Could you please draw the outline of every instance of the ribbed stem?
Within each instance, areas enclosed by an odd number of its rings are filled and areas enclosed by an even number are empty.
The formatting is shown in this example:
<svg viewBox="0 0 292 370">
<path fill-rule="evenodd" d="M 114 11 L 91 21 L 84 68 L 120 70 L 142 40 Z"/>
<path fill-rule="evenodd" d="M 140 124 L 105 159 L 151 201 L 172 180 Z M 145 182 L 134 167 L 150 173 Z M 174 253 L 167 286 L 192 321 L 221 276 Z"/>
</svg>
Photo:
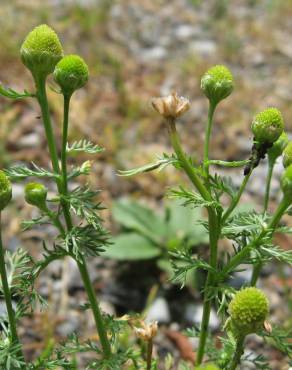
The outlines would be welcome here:
<svg viewBox="0 0 292 370">
<path fill-rule="evenodd" d="M 172 146 L 185 172 L 195 187 L 204 199 L 211 202 L 212 198 L 208 190 L 197 175 L 194 169 L 186 157 L 182 149 L 176 129 L 175 122 L 174 120 L 170 120 L 168 126 Z M 199 348 L 197 356 L 197 364 L 201 363 L 204 355 L 205 347 L 207 337 L 210 314 L 211 306 L 211 301 L 209 297 L 209 289 L 213 284 L 215 280 L 215 276 L 213 272 L 209 272 L 207 278 L 205 288 L 203 315 L 200 334 Z M 210 252 L 210 257 L 209 264 L 216 270 L 217 264 L 217 244 L 219 235 L 217 215 L 215 211 L 212 207 L 207 207 L 208 214 L 209 230 Z"/>
<path fill-rule="evenodd" d="M 0 213 L 0 273 L 3 293 L 7 310 L 9 324 L 11 336 L 11 339 L 14 344 L 20 346 L 20 343 L 17 332 L 16 325 L 15 315 L 12 304 L 11 294 L 8 283 L 5 262 L 4 250 L 2 240 L 2 236 L 1 215 L 1 211 Z M 18 352 L 19 359 L 24 360 L 24 357 L 21 349 L 19 349 L 19 354 Z"/>
<path fill-rule="evenodd" d="M 270 196 L 270 190 L 272 177 L 275 164 L 275 161 L 270 161 L 269 159 L 268 168 L 268 172 L 267 176 L 265 193 L 264 204 L 264 211 L 265 213 L 268 209 L 269 200 Z"/>
<path fill-rule="evenodd" d="M 211 133 L 212 128 L 213 124 L 213 118 L 214 114 L 217 104 L 211 103 L 210 102 L 208 113 L 208 120 L 206 128 L 205 136 L 204 151 L 204 165 L 203 165 L 206 178 L 208 178 L 209 172 L 209 162 L 208 164 L 209 158 L 209 149 Z"/>
</svg>

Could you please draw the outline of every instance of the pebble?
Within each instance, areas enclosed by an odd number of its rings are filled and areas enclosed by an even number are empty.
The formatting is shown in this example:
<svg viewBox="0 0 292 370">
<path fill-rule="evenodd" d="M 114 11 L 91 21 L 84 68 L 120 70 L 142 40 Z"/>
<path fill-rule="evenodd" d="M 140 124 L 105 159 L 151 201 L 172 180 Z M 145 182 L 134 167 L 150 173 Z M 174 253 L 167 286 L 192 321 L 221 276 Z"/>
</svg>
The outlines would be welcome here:
<svg viewBox="0 0 292 370">
<path fill-rule="evenodd" d="M 193 324 L 197 325 L 201 323 L 202 316 L 203 310 L 203 304 L 188 304 L 186 308 L 185 315 L 185 320 L 190 323 Z M 214 309 L 211 309 L 210 319 L 209 324 L 210 329 L 213 331 L 217 330 L 219 328 L 221 323 Z"/>
<path fill-rule="evenodd" d="M 158 321 L 160 323 L 168 323 L 170 320 L 170 313 L 168 304 L 164 297 L 158 297 L 153 303 L 150 308 L 146 317 L 146 321 L 150 322 L 154 321 Z"/>
</svg>

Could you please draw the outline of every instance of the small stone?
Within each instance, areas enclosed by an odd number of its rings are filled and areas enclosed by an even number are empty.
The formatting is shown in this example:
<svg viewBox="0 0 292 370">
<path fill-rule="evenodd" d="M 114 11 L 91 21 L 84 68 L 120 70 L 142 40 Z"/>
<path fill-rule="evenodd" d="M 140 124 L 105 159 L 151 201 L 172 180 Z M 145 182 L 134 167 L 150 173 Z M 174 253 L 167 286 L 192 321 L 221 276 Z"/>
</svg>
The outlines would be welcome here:
<svg viewBox="0 0 292 370">
<path fill-rule="evenodd" d="M 185 314 L 185 318 L 188 323 L 193 324 L 199 325 L 201 322 L 203 311 L 203 305 L 201 304 L 188 304 L 186 308 Z M 220 326 L 220 321 L 214 309 L 211 309 L 210 319 L 209 324 L 210 329 L 213 331 L 217 330 Z"/>
<path fill-rule="evenodd" d="M 167 301 L 162 297 L 158 297 L 153 303 L 150 308 L 147 315 L 146 320 L 148 322 L 157 321 L 160 323 L 168 323 L 170 320 L 170 313 Z"/>
</svg>

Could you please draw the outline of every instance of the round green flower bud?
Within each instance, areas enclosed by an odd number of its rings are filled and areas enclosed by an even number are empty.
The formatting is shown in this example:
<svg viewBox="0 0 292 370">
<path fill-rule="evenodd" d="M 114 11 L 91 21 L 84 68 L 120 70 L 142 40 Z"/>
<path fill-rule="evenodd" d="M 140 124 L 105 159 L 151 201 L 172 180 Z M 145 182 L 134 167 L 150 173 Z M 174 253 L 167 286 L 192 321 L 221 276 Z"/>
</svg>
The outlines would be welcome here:
<svg viewBox="0 0 292 370">
<path fill-rule="evenodd" d="M 229 69 L 222 65 L 216 65 L 208 70 L 203 76 L 201 80 L 201 88 L 206 96 L 212 103 L 216 104 L 230 95 L 233 89 L 234 85 L 233 81 L 233 77 Z"/>
<path fill-rule="evenodd" d="M 2 211 L 7 205 L 10 201 L 12 197 L 12 187 L 9 179 L 4 172 L 0 170 L 0 211 Z"/>
<path fill-rule="evenodd" d="M 254 118 L 251 127 L 255 140 L 260 144 L 273 144 L 281 135 L 284 129 L 284 124 L 281 112 L 275 108 L 268 108 L 263 111 L 257 114 Z"/>
<path fill-rule="evenodd" d="M 290 141 L 287 145 L 283 152 L 283 166 L 286 168 L 292 164 L 292 141 Z"/>
<path fill-rule="evenodd" d="M 284 194 L 284 197 L 292 201 L 292 164 L 290 164 L 285 170 L 281 178 L 281 188 Z"/>
<path fill-rule="evenodd" d="M 284 132 L 283 132 L 276 142 L 275 141 L 272 147 L 268 149 L 268 156 L 270 160 L 274 161 L 280 156 L 281 156 L 289 141 L 288 138 L 287 134 Z M 292 146 L 291 148 L 291 160 L 292 158 Z"/>
<path fill-rule="evenodd" d="M 68 55 L 61 59 L 56 66 L 54 72 L 54 76 L 55 80 L 61 88 L 64 95 L 68 94 L 70 95 L 76 90 L 83 87 L 86 83 L 88 81 L 88 77 L 89 73 L 87 65 L 82 58 L 77 55 Z"/>
<path fill-rule="evenodd" d="M 41 209 L 45 209 L 46 208 L 47 188 L 43 185 L 39 183 L 28 183 L 25 187 L 25 198 L 26 202 L 37 207 Z"/>
<path fill-rule="evenodd" d="M 267 298 L 264 293 L 260 290 L 256 288 L 252 287 L 248 287 L 241 290 L 237 292 L 232 300 L 229 305 L 229 308 L 231 327 L 234 334 L 235 335 L 245 336 L 252 333 L 256 333 L 263 325 L 269 311 L 269 306 Z"/>
<path fill-rule="evenodd" d="M 35 79 L 37 77 L 41 77 L 45 78 L 49 74 L 53 72 L 55 67 L 58 62 L 63 56 L 63 50 L 61 44 L 57 35 L 54 30 L 44 24 L 38 26 L 31 31 L 27 36 L 22 45 L 20 50 L 22 62 L 32 73 Z"/>
</svg>

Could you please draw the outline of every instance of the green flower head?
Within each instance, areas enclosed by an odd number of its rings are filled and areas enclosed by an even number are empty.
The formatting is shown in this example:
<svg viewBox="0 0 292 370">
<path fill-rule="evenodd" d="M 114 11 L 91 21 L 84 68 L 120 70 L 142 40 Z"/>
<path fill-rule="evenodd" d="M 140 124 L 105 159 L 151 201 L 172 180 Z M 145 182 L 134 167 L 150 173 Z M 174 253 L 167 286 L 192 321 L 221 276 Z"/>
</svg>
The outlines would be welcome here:
<svg viewBox="0 0 292 370">
<path fill-rule="evenodd" d="M 9 179 L 6 175 L 1 169 L 0 171 L 0 211 L 2 211 L 7 205 L 10 201 L 12 197 L 12 187 Z"/>
<path fill-rule="evenodd" d="M 288 199 L 290 201 L 292 201 L 292 164 L 290 164 L 285 170 L 281 178 L 281 187 L 284 194 L 284 197 Z"/>
<path fill-rule="evenodd" d="M 201 80 L 201 88 L 208 99 L 214 104 L 218 104 L 222 100 L 229 96 L 232 91 L 234 86 L 233 77 L 229 69 L 222 65 L 216 65 L 209 69 L 203 76 Z"/>
<path fill-rule="evenodd" d="M 64 95 L 70 95 L 76 90 L 81 88 L 85 85 L 88 80 L 89 73 L 87 65 L 81 57 L 77 55 L 68 55 L 61 59 L 56 66 L 54 72 L 54 76 L 55 80 L 61 88 Z"/>
<path fill-rule="evenodd" d="M 292 141 L 290 141 L 287 145 L 283 152 L 283 166 L 286 168 L 292 164 Z"/>
<path fill-rule="evenodd" d="M 284 129 L 284 124 L 281 112 L 275 108 L 268 108 L 263 111 L 257 114 L 254 118 L 252 122 L 251 128 L 254 135 L 254 139 L 260 144 L 266 144 L 270 145 L 274 143 L 281 135 Z"/>
<path fill-rule="evenodd" d="M 25 187 L 25 198 L 26 202 L 37 207 L 41 209 L 45 209 L 46 208 L 47 188 L 43 185 L 39 183 L 35 183 L 31 182 L 33 183 L 28 183 Z"/>
<path fill-rule="evenodd" d="M 263 325 L 269 311 L 269 306 L 267 298 L 264 293 L 260 290 L 256 288 L 252 287 L 248 287 L 241 290 L 237 292 L 232 300 L 229 305 L 229 310 L 231 321 L 231 326 L 232 330 L 235 335 L 247 335 L 252 333 L 256 333 Z"/>
<path fill-rule="evenodd" d="M 287 134 L 284 132 L 282 132 L 281 136 L 275 141 L 272 147 L 268 149 L 268 156 L 270 160 L 274 161 L 280 156 L 281 156 L 289 141 L 288 138 Z M 291 160 L 292 158 L 292 146 L 291 148 Z"/>
<path fill-rule="evenodd" d="M 28 34 L 21 47 L 20 54 L 21 52 L 21 58 L 24 64 L 32 73 L 35 78 L 40 77 L 45 78 L 46 76 L 54 71 L 55 66 L 62 57 L 63 55 L 63 50 L 61 44 L 57 35 L 54 30 L 45 24 L 36 27 Z"/>
</svg>

